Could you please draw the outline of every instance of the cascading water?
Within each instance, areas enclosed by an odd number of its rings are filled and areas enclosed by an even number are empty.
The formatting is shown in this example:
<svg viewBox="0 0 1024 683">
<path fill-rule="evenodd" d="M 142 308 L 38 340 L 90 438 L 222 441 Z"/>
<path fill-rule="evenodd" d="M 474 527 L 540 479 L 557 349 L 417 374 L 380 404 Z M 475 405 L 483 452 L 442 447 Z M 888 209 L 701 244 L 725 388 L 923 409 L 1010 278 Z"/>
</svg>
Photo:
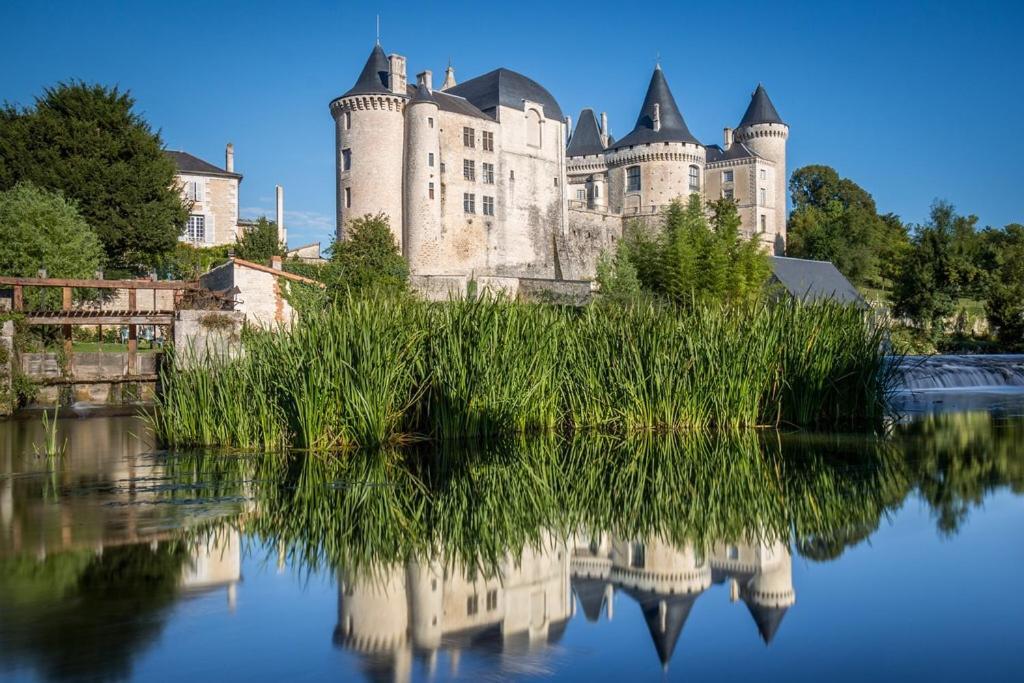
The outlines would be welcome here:
<svg viewBox="0 0 1024 683">
<path fill-rule="evenodd" d="M 1012 390 L 1016 388 L 1024 393 L 1024 355 L 948 355 L 944 356 L 907 356 L 901 364 L 902 388 L 908 391 L 992 390 Z"/>
</svg>

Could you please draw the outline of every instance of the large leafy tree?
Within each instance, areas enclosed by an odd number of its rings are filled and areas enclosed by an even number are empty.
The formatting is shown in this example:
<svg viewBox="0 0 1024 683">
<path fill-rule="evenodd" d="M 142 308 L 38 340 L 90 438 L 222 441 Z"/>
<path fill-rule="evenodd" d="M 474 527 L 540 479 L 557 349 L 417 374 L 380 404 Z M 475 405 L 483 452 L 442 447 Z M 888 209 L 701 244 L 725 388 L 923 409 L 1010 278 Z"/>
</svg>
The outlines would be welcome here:
<svg viewBox="0 0 1024 683">
<path fill-rule="evenodd" d="M 261 215 L 252 225 L 246 227 L 236 238 L 234 249 L 237 256 L 243 259 L 256 262 L 264 262 L 275 256 L 281 256 L 285 254 L 284 248 L 280 241 L 277 225 Z"/>
<path fill-rule="evenodd" d="M 45 270 L 48 276 L 64 278 L 91 278 L 103 263 L 104 255 L 100 240 L 72 203 L 58 193 L 46 191 L 28 183 L 21 183 L 9 190 L 0 192 L 0 274 L 35 278 L 40 270 Z M 29 306 L 57 305 L 61 294 L 56 291 L 45 292 L 37 288 L 26 291 Z"/>
<path fill-rule="evenodd" d="M 1019 348 L 1024 347 L 1024 226 L 1017 224 L 1010 224 L 998 236 L 1000 244 L 997 254 L 994 259 L 995 265 L 988 282 L 986 293 L 986 313 L 990 324 L 1004 345 Z"/>
<path fill-rule="evenodd" d="M 0 191 L 26 180 L 46 189 L 57 190 L 76 203 L 78 210 L 102 241 L 110 267 L 138 271 L 155 265 L 161 255 L 173 249 L 187 218 L 188 207 L 174 187 L 175 165 L 163 152 L 161 138 L 134 109 L 133 97 L 117 89 L 73 81 L 46 90 L 32 107 L 19 109 L 7 104 L 0 113 Z"/>
<path fill-rule="evenodd" d="M 811 165 L 799 169 L 791 176 L 790 185 L 793 207 L 789 220 L 787 254 L 796 257 L 830 261 L 856 284 L 864 286 L 887 287 L 908 244 L 907 230 L 898 217 L 891 214 L 880 216 L 870 194 L 851 180 L 841 177 L 831 166 Z"/>
</svg>

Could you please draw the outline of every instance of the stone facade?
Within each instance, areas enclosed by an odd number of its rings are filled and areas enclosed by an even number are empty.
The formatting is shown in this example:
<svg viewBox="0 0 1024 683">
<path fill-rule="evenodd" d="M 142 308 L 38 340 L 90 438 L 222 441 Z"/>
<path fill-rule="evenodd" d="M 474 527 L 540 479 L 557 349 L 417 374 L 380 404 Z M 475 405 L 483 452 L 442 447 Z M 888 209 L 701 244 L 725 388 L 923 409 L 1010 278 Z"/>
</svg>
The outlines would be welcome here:
<svg viewBox="0 0 1024 683">
<path fill-rule="evenodd" d="M 187 153 L 179 151 L 167 151 L 168 155 L 175 161 L 178 169 L 175 179 L 175 186 L 185 200 L 191 203 L 189 221 L 180 239 L 196 246 L 214 246 L 234 243 L 239 230 L 239 186 L 243 176 L 234 172 L 233 147 L 229 143 L 225 156 L 225 168 L 221 168 Z"/>
<path fill-rule="evenodd" d="M 209 271 L 200 278 L 200 284 L 207 289 L 220 292 L 229 291 L 235 299 L 234 310 L 245 314 L 246 323 L 266 328 L 290 327 L 297 315 L 287 298 L 287 288 L 293 283 L 322 287 L 322 283 L 281 270 L 281 260 L 276 256 L 271 267 L 232 257 L 228 262 Z"/>
</svg>

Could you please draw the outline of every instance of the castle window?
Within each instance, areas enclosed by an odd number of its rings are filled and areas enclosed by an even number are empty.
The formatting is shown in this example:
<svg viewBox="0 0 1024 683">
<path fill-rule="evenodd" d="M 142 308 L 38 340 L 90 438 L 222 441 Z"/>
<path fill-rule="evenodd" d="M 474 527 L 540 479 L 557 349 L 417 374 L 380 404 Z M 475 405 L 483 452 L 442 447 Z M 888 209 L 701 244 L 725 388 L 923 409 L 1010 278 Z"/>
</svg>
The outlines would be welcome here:
<svg viewBox="0 0 1024 683">
<path fill-rule="evenodd" d="M 536 109 L 531 109 L 526 113 L 527 123 L 527 145 L 535 147 L 542 147 L 542 123 L 540 114 Z"/>
<path fill-rule="evenodd" d="M 559 186 L 559 179 L 558 177 L 554 177 L 554 186 L 557 187 Z"/>
<path fill-rule="evenodd" d="M 189 216 L 187 226 L 187 241 L 195 243 L 201 243 L 206 242 L 205 215 L 193 214 Z"/>
<path fill-rule="evenodd" d="M 599 188 L 600 186 L 595 185 L 593 188 L 593 196 L 595 199 L 600 198 L 600 193 Z"/>
<path fill-rule="evenodd" d="M 760 169 L 759 174 L 760 179 L 762 180 L 766 180 L 767 178 L 767 174 L 766 169 Z"/>
<path fill-rule="evenodd" d="M 435 128 L 434 127 L 434 121 L 433 117 L 428 117 L 428 127 L 431 129 Z"/>
<path fill-rule="evenodd" d="M 428 186 L 428 193 L 429 199 L 433 200 L 435 197 L 435 190 L 434 183 L 429 181 Z"/>
<path fill-rule="evenodd" d="M 643 569 L 645 566 L 645 546 L 643 543 L 635 542 L 631 544 L 630 553 L 630 565 L 632 568 Z"/>
<path fill-rule="evenodd" d="M 731 561 L 735 561 L 739 560 L 739 548 L 734 545 L 729 545 L 727 548 L 727 559 Z"/>
<path fill-rule="evenodd" d="M 727 170 L 723 172 L 723 182 L 734 182 L 734 170 Z"/>
<path fill-rule="evenodd" d="M 352 121 L 351 116 L 351 112 L 346 111 L 344 114 L 344 126 L 346 130 L 351 129 L 351 125 Z"/>
<path fill-rule="evenodd" d="M 767 233 L 767 217 L 763 213 L 760 217 L 760 233 Z"/>
<path fill-rule="evenodd" d="M 762 206 L 767 204 L 767 193 L 765 188 L 759 188 L 759 202 Z"/>
<path fill-rule="evenodd" d="M 494 611 L 497 607 L 497 597 L 498 597 L 496 589 L 492 589 L 487 592 L 486 605 L 487 611 Z"/>
<path fill-rule="evenodd" d="M 344 188 L 345 206 L 347 208 L 351 208 L 351 188 Z"/>
<path fill-rule="evenodd" d="M 190 200 L 199 202 L 203 201 L 203 190 L 204 188 L 202 180 L 190 180 L 185 183 L 185 190 L 186 198 Z"/>
<path fill-rule="evenodd" d="M 640 166 L 631 166 L 626 168 L 626 192 L 639 192 L 641 189 L 641 183 Z"/>
<path fill-rule="evenodd" d="M 494 164 L 485 162 L 482 165 L 482 179 L 485 184 L 494 184 Z"/>
<path fill-rule="evenodd" d="M 469 127 L 463 127 L 463 138 L 464 146 L 468 148 L 475 148 L 475 132 L 473 128 Z"/>
<path fill-rule="evenodd" d="M 727 199 L 733 199 L 734 197 L 734 190 L 731 188 L 727 188 L 723 190 L 723 197 Z"/>
<path fill-rule="evenodd" d="M 463 170 L 464 180 L 475 181 L 475 161 L 466 159 L 463 163 Z"/>
<path fill-rule="evenodd" d="M 700 171 L 699 167 L 695 165 L 691 165 L 689 168 L 689 189 L 692 191 L 698 191 L 700 188 Z"/>
<path fill-rule="evenodd" d="M 515 176 L 514 169 L 512 170 L 510 170 L 510 176 L 509 180 L 511 181 L 515 181 Z"/>
<path fill-rule="evenodd" d="M 482 146 L 484 151 L 494 151 L 494 136 L 493 132 L 487 131 L 482 131 Z"/>
<path fill-rule="evenodd" d="M 428 153 L 428 166 L 430 167 L 434 167 L 435 161 L 434 153 L 430 152 L 432 153 Z"/>
<path fill-rule="evenodd" d="M 586 190 L 584 189 L 578 189 L 577 192 L 577 199 L 581 201 L 582 201 L 586 200 L 587 196 Z"/>
<path fill-rule="evenodd" d="M 347 171 L 351 170 L 351 149 L 342 149 L 342 170 Z"/>
<path fill-rule="evenodd" d="M 467 614 L 470 616 L 476 615 L 478 611 L 478 596 L 474 594 L 467 598 Z"/>
<path fill-rule="evenodd" d="M 494 216 L 494 197 L 488 196 L 483 196 L 482 201 L 482 206 L 483 214 L 489 216 Z"/>
<path fill-rule="evenodd" d="M 464 212 L 468 214 L 475 214 L 475 194 L 471 193 L 464 193 Z"/>
</svg>

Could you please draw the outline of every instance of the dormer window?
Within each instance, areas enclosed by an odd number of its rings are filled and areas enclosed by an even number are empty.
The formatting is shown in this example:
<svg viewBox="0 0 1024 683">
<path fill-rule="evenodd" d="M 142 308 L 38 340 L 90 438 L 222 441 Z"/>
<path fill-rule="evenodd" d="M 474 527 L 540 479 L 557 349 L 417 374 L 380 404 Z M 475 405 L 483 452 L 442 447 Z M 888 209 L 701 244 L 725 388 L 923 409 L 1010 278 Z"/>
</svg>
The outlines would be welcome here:
<svg viewBox="0 0 1024 683">
<path fill-rule="evenodd" d="M 542 124 L 540 112 L 534 109 L 529 109 L 526 116 L 527 122 L 527 145 L 535 147 L 542 147 Z"/>
</svg>

